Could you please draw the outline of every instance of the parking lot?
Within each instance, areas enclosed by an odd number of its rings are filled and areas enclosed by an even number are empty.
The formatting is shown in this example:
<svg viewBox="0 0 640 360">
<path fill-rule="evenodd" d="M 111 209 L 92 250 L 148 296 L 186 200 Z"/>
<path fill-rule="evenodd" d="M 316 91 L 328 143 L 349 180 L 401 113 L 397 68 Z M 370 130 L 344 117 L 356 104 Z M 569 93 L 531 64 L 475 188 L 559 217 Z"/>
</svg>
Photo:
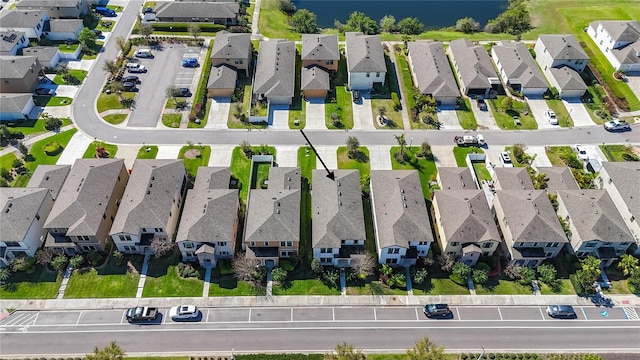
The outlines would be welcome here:
<svg viewBox="0 0 640 360">
<path fill-rule="evenodd" d="M 181 66 L 182 59 L 191 55 L 198 58 L 200 64 L 204 63 L 204 57 L 206 53 L 206 48 L 190 47 L 183 44 L 175 44 L 165 43 L 152 49 L 153 58 L 137 58 L 133 61 L 144 65 L 147 69 L 147 73 L 133 74 L 140 78 L 141 82 L 138 86 L 138 93 L 134 107 L 127 124 L 130 127 L 155 127 L 160 120 L 166 99 L 165 90 L 168 86 L 173 85 L 180 87 L 188 87 L 194 94 L 200 77 L 202 67 L 190 68 L 185 68 Z"/>
</svg>

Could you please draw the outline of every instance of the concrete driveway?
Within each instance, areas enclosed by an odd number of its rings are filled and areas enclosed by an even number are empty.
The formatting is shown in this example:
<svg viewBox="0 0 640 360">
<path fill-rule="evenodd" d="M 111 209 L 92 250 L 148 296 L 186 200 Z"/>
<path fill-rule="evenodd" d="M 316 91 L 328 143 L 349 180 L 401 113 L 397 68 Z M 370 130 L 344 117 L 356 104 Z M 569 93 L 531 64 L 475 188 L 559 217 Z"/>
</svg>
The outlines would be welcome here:
<svg viewBox="0 0 640 360">
<path fill-rule="evenodd" d="M 230 166 L 232 155 L 235 145 L 211 145 L 211 155 L 209 161 L 208 166 Z"/>
<path fill-rule="evenodd" d="M 325 104 L 324 99 L 309 99 L 306 103 L 306 122 L 305 129 L 318 130 L 326 130 L 325 117 Z"/>
<path fill-rule="evenodd" d="M 353 116 L 354 123 L 353 130 L 375 130 L 375 126 L 373 124 L 374 119 L 371 104 L 370 95 L 367 93 L 363 93 L 361 97 L 362 100 L 358 103 L 352 102 Z"/>
<path fill-rule="evenodd" d="M 439 106 L 437 115 L 439 120 L 442 125 L 441 129 L 452 130 L 462 130 L 457 115 L 453 106 L 451 105 L 444 105 L 440 107 Z"/>
<path fill-rule="evenodd" d="M 588 155 L 590 159 L 596 159 L 601 162 L 608 161 L 606 157 L 601 150 L 598 145 L 584 145 L 585 148 Z"/>
<path fill-rule="evenodd" d="M 529 147 L 526 149 L 526 153 L 534 157 L 533 164 L 532 162 L 532 167 L 536 168 L 543 167 L 549 167 L 553 166 L 550 161 L 546 154 L 545 147 L 538 146 L 536 147 Z"/>
<path fill-rule="evenodd" d="M 277 161 L 276 161 L 279 167 L 294 167 L 298 166 L 297 161 L 297 155 L 299 147 L 297 146 L 276 146 Z"/>
<path fill-rule="evenodd" d="M 488 148 L 485 148 L 484 151 L 487 156 L 487 158 L 486 163 L 489 165 L 493 165 L 498 167 L 502 167 L 503 165 L 501 161 L 499 156 L 501 152 L 505 151 L 503 147 L 492 147 Z"/>
<path fill-rule="evenodd" d="M 182 145 L 161 145 L 163 146 L 158 146 L 158 152 L 156 156 L 156 159 L 177 159 L 181 148 L 182 148 Z"/>
<path fill-rule="evenodd" d="M 56 163 L 58 165 L 73 165 L 77 159 L 82 158 L 88 147 L 94 140 L 94 139 L 86 135 L 80 131 L 79 131 L 74 134 L 66 147 L 63 151 L 61 155 Z"/>
<path fill-rule="evenodd" d="M 453 153 L 453 146 L 441 145 L 432 146 L 432 151 L 434 156 L 434 160 L 437 167 L 457 167 L 456 159 Z"/>
<path fill-rule="evenodd" d="M 368 146 L 369 153 L 370 157 L 370 164 L 371 170 L 392 170 L 392 166 L 391 162 L 390 153 L 391 146 L 385 145 L 380 145 L 376 146 Z"/>
<path fill-rule="evenodd" d="M 140 145 L 119 145 L 116 153 L 114 158 L 124 159 L 125 166 L 129 169 L 132 169 L 135 161 L 137 157 L 139 151 L 141 147 Z"/>
<path fill-rule="evenodd" d="M 227 129 L 227 125 L 228 115 L 230 110 L 231 98 L 212 98 L 210 105 L 211 107 L 209 112 L 209 116 L 205 128 L 212 129 Z"/>
<path fill-rule="evenodd" d="M 316 148 L 317 154 L 324 162 L 329 169 L 338 169 L 337 160 L 337 150 L 338 146 L 318 146 L 314 148 Z M 325 169 L 320 161 L 316 161 L 316 169 Z"/>
<path fill-rule="evenodd" d="M 570 99 L 564 99 L 562 100 L 565 106 L 569 112 L 569 114 L 572 119 L 574 123 L 574 127 L 598 126 L 591 119 L 591 118 L 583 103 L 581 102 L 579 98 L 572 98 Z"/>
<path fill-rule="evenodd" d="M 545 115 L 545 113 L 549 108 L 544 98 L 540 97 L 532 97 L 526 97 L 527 102 L 536 121 L 539 129 L 548 129 L 559 128 L 559 125 L 551 125 Z"/>
<path fill-rule="evenodd" d="M 281 130 L 288 130 L 289 128 L 288 122 L 289 114 L 289 106 L 285 104 L 270 104 L 268 117 L 269 121 L 269 125 L 272 129 Z"/>
<path fill-rule="evenodd" d="M 475 116 L 478 127 L 478 130 L 495 129 L 501 129 L 497 125 L 494 117 L 492 113 L 491 108 L 487 102 L 487 110 L 485 111 L 480 110 L 476 101 L 470 98 L 471 108 Z"/>
</svg>

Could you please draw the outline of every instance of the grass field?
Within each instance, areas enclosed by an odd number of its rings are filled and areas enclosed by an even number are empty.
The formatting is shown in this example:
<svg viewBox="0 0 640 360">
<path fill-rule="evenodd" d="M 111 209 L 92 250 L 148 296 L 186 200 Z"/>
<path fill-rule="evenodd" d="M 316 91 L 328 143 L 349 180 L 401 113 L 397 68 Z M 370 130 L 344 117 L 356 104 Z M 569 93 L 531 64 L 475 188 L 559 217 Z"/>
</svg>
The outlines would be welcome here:
<svg viewBox="0 0 640 360">
<path fill-rule="evenodd" d="M 114 158 L 116 153 L 117 153 L 118 147 L 117 145 L 113 144 L 107 144 L 103 142 L 97 142 L 93 141 L 88 147 L 83 156 L 83 158 L 94 158 L 97 153 L 97 149 L 98 147 L 102 147 L 108 152 L 109 156 L 109 158 Z"/>
<path fill-rule="evenodd" d="M 301 129 L 305 127 L 306 121 L 306 103 L 302 96 L 302 92 L 300 91 L 301 81 L 301 64 L 300 53 L 298 50 L 295 57 L 295 78 L 294 97 L 291 104 L 289 108 L 288 120 L 289 128 L 292 129 Z M 299 120 L 299 125 L 295 126 L 295 120 Z"/>
<path fill-rule="evenodd" d="M 508 109 L 503 106 L 503 100 L 507 97 L 505 96 L 499 95 L 497 99 L 492 99 L 488 101 L 490 105 L 497 124 L 501 129 L 518 130 L 533 130 L 537 129 L 537 123 L 532 114 L 527 104 L 524 102 L 514 100 L 512 109 Z M 521 125 L 515 125 L 514 120 L 514 116 L 520 117 L 519 118 Z"/>
<path fill-rule="evenodd" d="M 68 97 L 56 96 L 49 97 L 51 96 L 39 95 L 41 96 L 34 96 L 34 102 L 36 106 L 66 106 L 71 104 L 73 99 Z"/>
<path fill-rule="evenodd" d="M 532 295 L 532 288 L 529 286 L 525 286 L 517 282 L 505 279 L 494 277 L 490 277 L 488 281 L 484 284 L 476 284 L 476 293 L 479 295 L 506 295 L 510 294 L 515 295 Z"/>
<path fill-rule="evenodd" d="M 71 75 L 75 77 L 79 83 L 77 84 L 81 84 L 84 80 L 88 72 L 84 70 L 80 70 L 73 69 L 69 70 L 69 75 Z M 62 75 L 56 75 L 54 79 L 54 83 L 58 85 L 78 85 L 75 83 L 68 83 L 64 80 Z"/>
<path fill-rule="evenodd" d="M 190 174 L 194 179 L 196 175 L 198 167 L 203 166 L 207 166 L 210 158 L 211 150 L 210 146 L 199 146 L 195 145 L 191 146 L 188 145 L 181 148 L 178 158 L 184 160 L 184 164 L 186 172 Z M 199 151 L 199 156 L 193 158 L 189 158 L 184 155 L 190 150 L 195 150 Z"/>
<path fill-rule="evenodd" d="M 478 126 L 474 115 L 468 98 L 464 97 L 460 99 L 464 100 L 463 101 L 456 110 L 456 113 L 458 117 L 459 122 L 462 128 L 468 130 L 476 130 Z"/>
<path fill-rule="evenodd" d="M 353 159 L 349 158 L 348 153 L 347 147 L 341 146 L 343 147 L 338 147 L 337 151 L 338 169 L 359 169 L 360 180 L 370 177 L 370 171 L 369 152 L 366 147 L 360 147 L 358 156 Z"/>
<path fill-rule="evenodd" d="M 239 281 L 232 275 L 224 275 L 220 276 L 212 276 L 209 291 L 209 296 L 256 296 L 265 295 L 266 291 L 264 288 L 256 288 L 244 281 Z"/>
<path fill-rule="evenodd" d="M 630 154 L 626 156 L 628 156 L 633 154 L 631 147 L 627 145 L 598 145 L 606 157 L 608 161 L 629 161 L 625 158 L 625 154 Z"/>
<path fill-rule="evenodd" d="M 343 54 L 341 57 L 338 66 L 334 83 L 334 91 L 328 94 L 325 104 L 325 123 L 328 129 L 353 129 L 353 119 L 352 98 L 351 93 L 347 91 L 347 79 L 346 60 Z M 340 120 L 340 126 L 334 126 L 331 117 L 333 113 L 337 114 Z"/>
<path fill-rule="evenodd" d="M 573 127 L 574 125 L 573 119 L 571 117 L 564 104 L 561 100 L 545 100 L 550 109 L 554 111 L 558 120 L 559 126 L 564 127 Z"/>
<path fill-rule="evenodd" d="M 10 129 L 19 131 L 26 135 L 36 135 L 42 133 L 49 132 L 45 128 L 46 122 L 42 119 L 31 119 L 31 120 L 17 124 L 16 126 L 9 126 Z M 67 125 L 71 124 L 71 120 L 67 118 L 62 118 L 63 123 L 61 127 L 67 126 Z"/>
<path fill-rule="evenodd" d="M 99 113 L 103 112 L 107 110 L 116 109 L 123 109 L 127 108 L 120 102 L 120 97 L 116 94 L 111 94 L 101 93 L 98 98 L 97 103 L 97 109 Z M 122 92 L 122 97 L 126 99 L 134 99 L 136 94 L 133 92 Z"/>
<path fill-rule="evenodd" d="M 127 271 L 127 264 L 117 265 L 113 256 L 109 262 L 102 267 L 97 269 L 93 268 L 83 271 L 75 271 L 70 278 L 65 293 L 65 298 L 116 298 L 135 297 L 139 278 L 139 275 Z"/>
<path fill-rule="evenodd" d="M 178 113 L 176 114 L 163 114 L 162 117 L 162 122 L 164 126 L 172 128 L 179 128 L 182 118 L 182 114 Z"/>
<path fill-rule="evenodd" d="M 458 167 L 466 167 L 466 156 L 471 153 L 476 153 L 483 154 L 484 152 L 482 149 L 473 147 L 454 147 L 453 150 L 454 156 L 456 160 L 456 163 Z"/>
<path fill-rule="evenodd" d="M 61 277 L 55 272 L 48 271 L 41 265 L 37 265 L 33 274 L 28 274 L 24 272 L 12 273 L 10 277 L 7 281 L 7 285 L 0 287 L 0 299 L 51 299 L 56 297 L 61 283 Z"/>
<path fill-rule="evenodd" d="M 153 146 L 145 145 L 140 148 L 138 152 L 137 159 L 155 159 L 157 155 L 158 151 L 158 147 L 157 146 Z"/>
<path fill-rule="evenodd" d="M 180 252 L 175 252 L 171 257 L 158 259 L 155 263 L 150 263 L 142 297 L 198 297 L 202 296 L 204 284 L 203 280 L 199 278 L 181 278 L 178 273 L 177 266 L 180 259 Z"/>
<path fill-rule="evenodd" d="M 395 160 L 394 154 L 400 151 L 400 146 L 395 146 L 390 149 L 389 157 L 390 156 L 393 170 L 418 170 L 419 175 L 424 197 L 430 200 L 430 196 L 432 189 L 429 182 L 436 180 L 437 170 L 435 163 L 432 159 L 428 159 L 421 157 L 417 157 L 417 155 L 420 151 L 420 147 L 417 146 L 409 147 L 404 148 L 410 159 L 403 164 L 401 164 Z"/>
<path fill-rule="evenodd" d="M 111 114 L 103 116 L 103 120 L 113 125 L 116 125 L 122 123 L 127 118 L 128 114 Z"/>
<path fill-rule="evenodd" d="M 67 146 L 71 138 L 78 129 L 72 129 L 67 131 L 66 131 L 44 139 L 37 142 L 32 145 L 29 152 L 35 159 L 34 161 L 25 163 L 26 168 L 31 172 L 35 171 L 36 167 L 42 164 L 51 165 L 55 164 L 62 153 L 62 151 L 54 156 L 47 155 L 44 151 L 44 147 L 52 141 L 57 141 L 63 148 Z"/>
</svg>

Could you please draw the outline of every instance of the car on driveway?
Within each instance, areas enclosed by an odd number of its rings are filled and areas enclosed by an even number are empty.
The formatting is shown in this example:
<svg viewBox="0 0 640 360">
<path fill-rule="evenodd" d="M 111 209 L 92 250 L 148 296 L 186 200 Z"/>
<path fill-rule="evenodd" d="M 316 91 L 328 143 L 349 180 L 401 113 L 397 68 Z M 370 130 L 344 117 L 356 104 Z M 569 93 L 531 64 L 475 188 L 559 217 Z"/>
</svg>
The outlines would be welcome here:
<svg viewBox="0 0 640 360">
<path fill-rule="evenodd" d="M 187 58 L 182 60 L 182 66 L 185 67 L 195 67 L 199 66 L 198 60 L 195 58 Z"/>
<path fill-rule="evenodd" d="M 556 115 L 554 111 L 549 109 L 545 112 L 545 116 L 550 124 L 554 125 L 558 125 L 558 120 Z"/>
<path fill-rule="evenodd" d="M 606 130 L 611 132 L 618 131 L 630 131 L 631 129 L 630 125 L 627 123 L 623 121 L 619 120 L 612 120 L 607 122 L 603 125 L 605 129 Z"/>
<path fill-rule="evenodd" d="M 550 317 L 557 318 L 562 318 L 573 319 L 578 318 L 572 306 L 568 305 L 551 305 L 547 307 L 547 313 Z"/>
<path fill-rule="evenodd" d="M 482 97 L 478 97 L 477 99 L 477 103 L 480 110 L 483 111 L 487 111 L 488 109 L 487 105 L 485 101 Z"/>
<path fill-rule="evenodd" d="M 589 156 L 587 152 L 585 147 L 579 144 L 576 144 L 574 149 L 575 149 L 576 152 L 579 159 L 585 161 L 589 160 Z"/>
<path fill-rule="evenodd" d="M 447 304 L 428 304 L 424 306 L 423 311 L 426 316 L 430 318 L 435 316 L 440 317 L 442 317 L 447 316 L 451 314 L 451 310 L 449 308 Z"/>
<path fill-rule="evenodd" d="M 34 91 L 36 95 L 46 95 L 51 96 L 55 95 L 55 91 L 54 89 L 44 88 L 38 88 Z"/>
<path fill-rule="evenodd" d="M 501 152 L 500 155 L 500 159 L 503 164 L 504 167 L 513 167 L 513 165 L 512 161 L 508 152 Z"/>
<path fill-rule="evenodd" d="M 169 312 L 170 318 L 174 321 L 192 321 L 198 319 L 200 314 L 200 310 L 194 305 L 180 305 L 171 308 Z"/>
</svg>

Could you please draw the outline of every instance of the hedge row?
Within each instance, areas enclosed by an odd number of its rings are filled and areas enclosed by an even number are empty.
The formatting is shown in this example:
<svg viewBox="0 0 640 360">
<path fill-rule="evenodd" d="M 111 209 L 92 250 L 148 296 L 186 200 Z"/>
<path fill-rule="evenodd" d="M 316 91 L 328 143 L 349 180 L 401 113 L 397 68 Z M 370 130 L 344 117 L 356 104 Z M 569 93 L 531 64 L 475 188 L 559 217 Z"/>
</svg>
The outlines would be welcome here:
<svg viewBox="0 0 640 360">
<path fill-rule="evenodd" d="M 188 26 L 189 28 L 190 23 L 164 23 L 152 22 L 151 25 L 155 31 L 171 32 L 180 33 L 189 33 Z M 205 23 L 196 23 L 200 28 L 202 32 L 215 32 L 226 29 L 225 25 Z"/>
</svg>

